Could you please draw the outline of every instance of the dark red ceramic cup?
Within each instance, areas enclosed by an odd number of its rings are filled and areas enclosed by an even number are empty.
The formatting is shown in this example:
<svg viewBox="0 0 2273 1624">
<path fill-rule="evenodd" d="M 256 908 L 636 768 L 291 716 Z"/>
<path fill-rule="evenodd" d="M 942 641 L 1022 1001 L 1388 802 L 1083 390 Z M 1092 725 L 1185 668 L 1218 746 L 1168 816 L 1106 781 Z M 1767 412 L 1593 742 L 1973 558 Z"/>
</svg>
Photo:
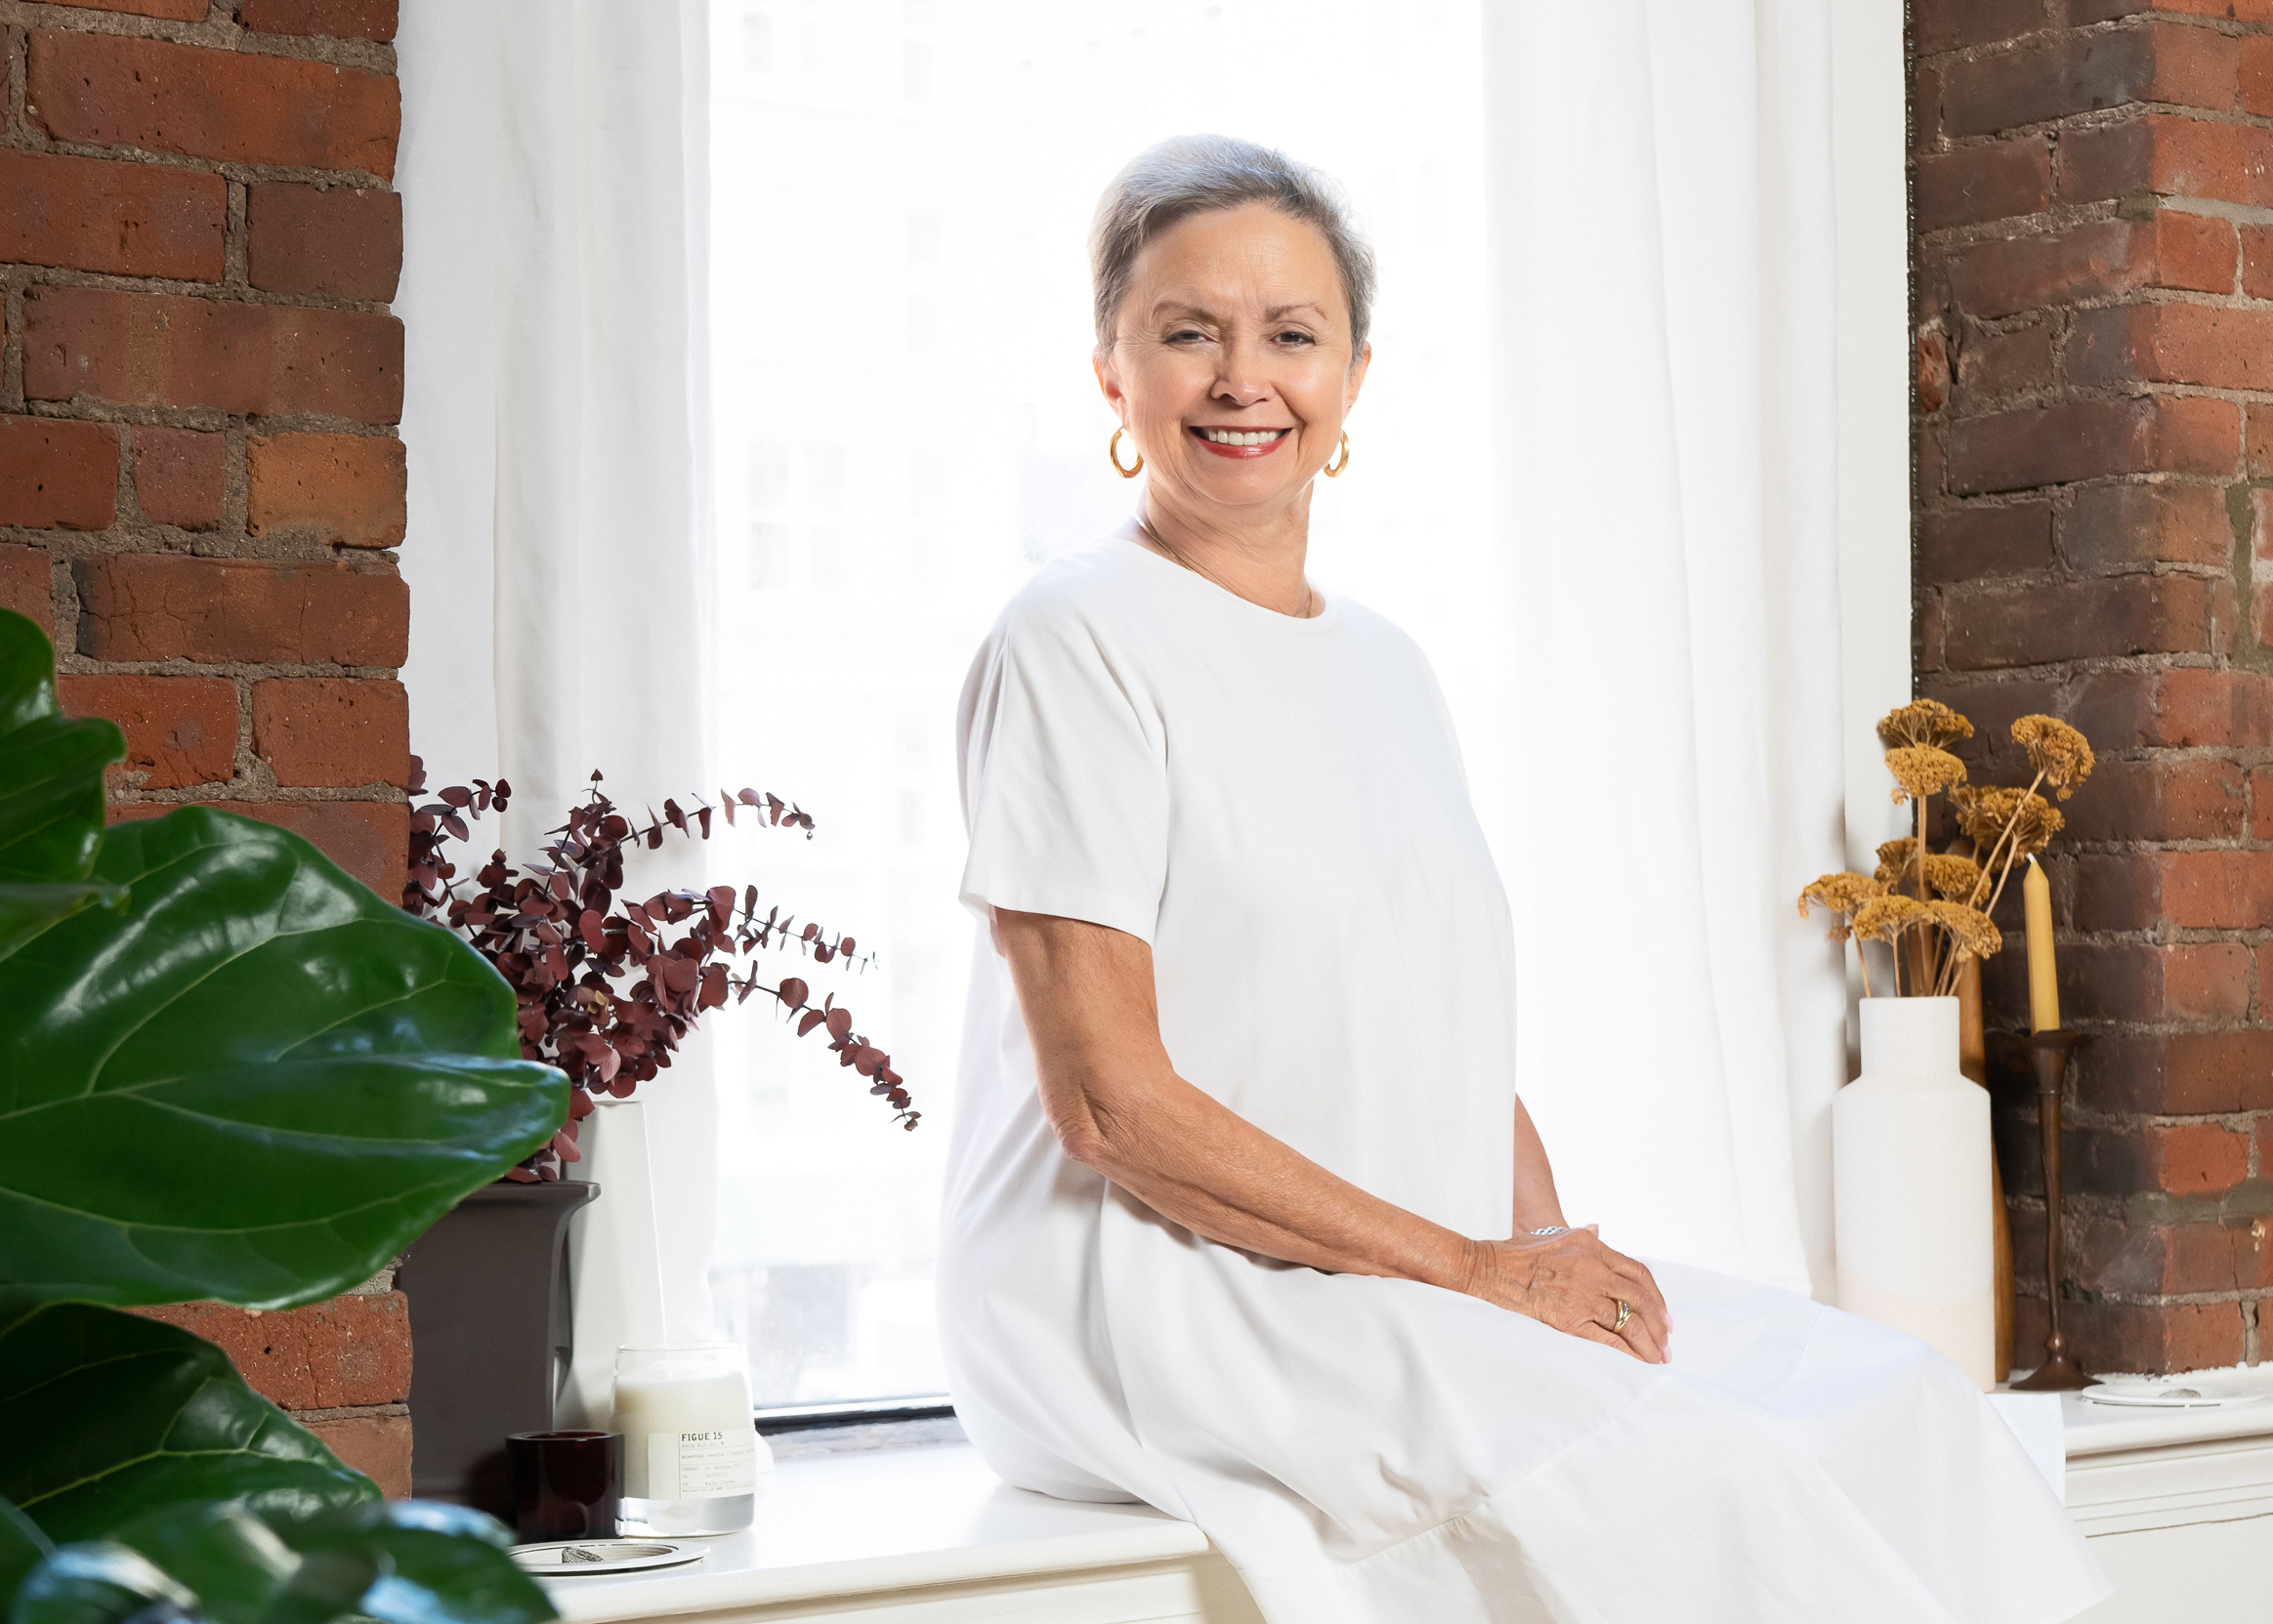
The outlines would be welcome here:
<svg viewBox="0 0 2273 1624">
<path fill-rule="evenodd" d="M 513 1433 L 506 1440 L 518 1540 L 522 1543 L 612 1537 L 617 1533 L 622 1435 L 593 1431 Z"/>
</svg>

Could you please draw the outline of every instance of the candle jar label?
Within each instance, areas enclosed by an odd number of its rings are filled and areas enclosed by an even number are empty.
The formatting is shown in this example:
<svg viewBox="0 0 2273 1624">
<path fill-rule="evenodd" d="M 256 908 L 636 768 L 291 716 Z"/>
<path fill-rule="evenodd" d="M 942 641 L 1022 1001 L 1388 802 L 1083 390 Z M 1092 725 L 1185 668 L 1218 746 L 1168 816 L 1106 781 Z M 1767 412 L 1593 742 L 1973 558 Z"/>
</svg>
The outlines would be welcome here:
<svg viewBox="0 0 2273 1624">
<path fill-rule="evenodd" d="M 753 1493 L 756 1480 L 756 1436 L 753 1428 L 652 1433 L 647 1436 L 645 1455 L 648 1469 L 644 1497 L 663 1501 L 706 1499 Z"/>
</svg>

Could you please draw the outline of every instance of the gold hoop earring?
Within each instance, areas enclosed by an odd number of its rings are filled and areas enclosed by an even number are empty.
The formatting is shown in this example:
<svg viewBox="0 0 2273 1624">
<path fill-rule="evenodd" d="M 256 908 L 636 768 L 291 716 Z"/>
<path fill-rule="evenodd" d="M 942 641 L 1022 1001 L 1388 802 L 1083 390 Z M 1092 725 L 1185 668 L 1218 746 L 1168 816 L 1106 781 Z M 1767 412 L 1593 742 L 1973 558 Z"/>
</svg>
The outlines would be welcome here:
<svg viewBox="0 0 2273 1624">
<path fill-rule="evenodd" d="M 1336 478 L 1347 468 L 1349 461 L 1349 445 L 1348 437 L 1345 432 L 1340 438 L 1337 460 L 1331 461 L 1324 467 L 1323 471 L 1328 478 Z"/>
<path fill-rule="evenodd" d="M 1145 465 L 1141 450 L 1134 468 L 1120 465 L 1117 455 L 1117 445 L 1125 433 L 1125 428 L 1116 428 L 1109 440 L 1108 455 L 1116 473 L 1123 479 L 1131 479 L 1142 473 Z"/>
</svg>

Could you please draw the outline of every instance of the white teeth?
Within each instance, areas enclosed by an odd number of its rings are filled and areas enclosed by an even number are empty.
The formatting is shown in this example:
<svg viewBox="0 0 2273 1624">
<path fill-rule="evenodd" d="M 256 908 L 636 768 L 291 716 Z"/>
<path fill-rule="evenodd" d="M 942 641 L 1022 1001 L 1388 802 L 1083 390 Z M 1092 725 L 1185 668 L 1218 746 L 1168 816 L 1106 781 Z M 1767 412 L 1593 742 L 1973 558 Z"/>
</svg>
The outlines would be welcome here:
<svg viewBox="0 0 2273 1624">
<path fill-rule="evenodd" d="M 1202 429 L 1204 438 L 1214 443 L 1239 446 L 1259 445 L 1271 443 L 1279 437 L 1282 431 L 1266 431 L 1244 432 L 1217 429 Z"/>
</svg>

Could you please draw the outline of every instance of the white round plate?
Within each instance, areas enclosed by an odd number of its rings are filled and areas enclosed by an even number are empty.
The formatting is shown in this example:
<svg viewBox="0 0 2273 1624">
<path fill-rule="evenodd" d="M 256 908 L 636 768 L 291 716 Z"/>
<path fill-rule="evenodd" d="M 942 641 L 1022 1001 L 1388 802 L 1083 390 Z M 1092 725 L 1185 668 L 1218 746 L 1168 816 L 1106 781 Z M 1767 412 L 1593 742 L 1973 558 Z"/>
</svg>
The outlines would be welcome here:
<svg viewBox="0 0 2273 1624">
<path fill-rule="evenodd" d="M 620 1573 L 700 1562 L 707 1554 L 706 1548 L 692 1543 L 637 1538 L 615 1538 L 535 1543 L 514 1546 L 511 1556 L 524 1570 L 546 1578 Z"/>
<path fill-rule="evenodd" d="M 2262 1401 L 2264 1394 L 2221 1384 L 2177 1380 L 2161 1382 L 2109 1383 L 2083 1391 L 2081 1395 L 2088 1402 L 2113 1406 L 2168 1409 L 2189 1409 L 2237 1406 Z"/>
</svg>

